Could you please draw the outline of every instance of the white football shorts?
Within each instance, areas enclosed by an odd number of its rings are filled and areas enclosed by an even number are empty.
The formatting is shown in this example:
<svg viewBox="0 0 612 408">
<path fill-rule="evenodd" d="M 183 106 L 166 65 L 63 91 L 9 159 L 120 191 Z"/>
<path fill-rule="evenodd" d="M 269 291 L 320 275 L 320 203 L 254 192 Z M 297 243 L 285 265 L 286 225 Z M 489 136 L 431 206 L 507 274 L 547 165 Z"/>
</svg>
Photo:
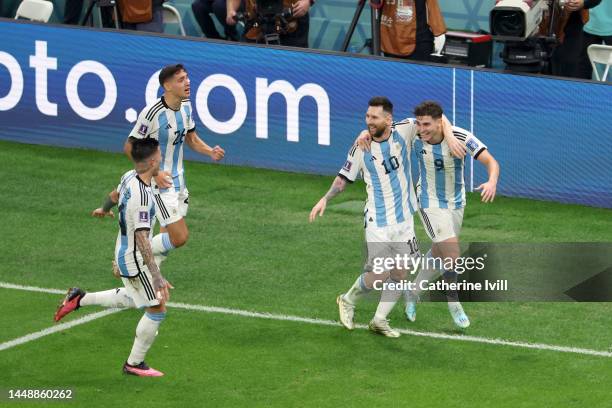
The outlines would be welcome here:
<svg viewBox="0 0 612 408">
<path fill-rule="evenodd" d="M 143 308 L 156 306 L 160 304 L 152 284 L 153 280 L 148 268 L 143 264 L 140 268 L 140 272 L 137 276 L 126 278 L 128 277 L 122 277 L 123 284 L 128 294 L 133 300 L 137 308 Z"/>
<path fill-rule="evenodd" d="M 399 224 L 383 227 L 378 227 L 372 224 L 368 225 L 365 230 L 365 234 L 367 247 L 367 260 L 363 271 L 370 272 L 380 273 L 387 272 L 396 268 L 388 266 L 392 264 L 388 259 L 395 259 L 398 255 L 403 260 L 406 254 L 408 258 L 415 258 L 420 257 L 418 242 L 415 235 L 413 219 L 411 216 L 409 219 Z"/>
<path fill-rule="evenodd" d="M 156 217 L 159 221 L 162 227 L 166 227 L 168 225 L 176 222 L 185 217 L 187 214 L 189 203 L 189 193 L 186 188 L 177 192 L 170 188 L 171 191 L 161 192 L 157 189 L 154 189 L 155 206 L 156 212 Z"/>
<path fill-rule="evenodd" d="M 419 214 L 425 230 L 430 239 L 435 243 L 441 242 L 453 237 L 459 237 L 463 219 L 464 208 L 454 209 L 428 208 L 423 209 L 419 209 Z"/>
</svg>

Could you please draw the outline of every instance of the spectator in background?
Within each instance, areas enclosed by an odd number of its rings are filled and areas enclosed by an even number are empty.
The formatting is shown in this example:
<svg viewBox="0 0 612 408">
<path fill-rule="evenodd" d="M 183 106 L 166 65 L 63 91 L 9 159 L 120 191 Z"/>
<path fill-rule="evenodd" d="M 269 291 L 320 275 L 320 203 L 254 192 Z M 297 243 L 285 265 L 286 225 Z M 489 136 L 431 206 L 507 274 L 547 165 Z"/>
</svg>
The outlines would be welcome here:
<svg viewBox="0 0 612 408">
<path fill-rule="evenodd" d="M 309 24 L 309 9 L 314 4 L 314 0 L 282 0 L 283 9 L 291 9 L 292 16 L 286 19 L 287 23 L 279 34 L 280 45 L 308 48 Z M 239 9 L 244 9 L 248 19 L 245 24 L 245 29 L 244 38 L 249 42 L 263 42 L 264 34 L 271 34 L 269 33 L 263 33 L 259 26 L 252 25 L 256 20 L 257 13 L 256 0 L 237 0 L 227 0 L 227 14 L 226 23 L 230 26 L 234 26 L 236 23 L 235 17 Z"/>
<path fill-rule="evenodd" d="M 163 24 L 163 4 L 165 0 L 141 0 L 137 1 L 133 0 L 118 0 L 119 9 L 122 16 L 122 28 L 124 29 L 150 32 L 163 33 L 164 29 Z M 149 7 L 151 8 L 151 20 L 140 21 L 140 19 L 131 21 L 127 17 L 127 8 L 136 8 L 138 14 L 145 8 Z"/>
<path fill-rule="evenodd" d="M 417 60 L 428 61 L 432 53 L 440 54 L 444 45 L 446 28 L 442 14 L 437 0 L 389 0 L 384 2 L 382 10 L 380 34 L 381 42 L 381 49 L 385 56 Z"/>
<path fill-rule="evenodd" d="M 82 13 L 84 0 L 66 0 L 65 4 L 63 24 L 78 25 L 82 23 L 80 19 Z M 100 7 L 101 14 L 103 27 L 115 27 L 113 20 L 113 11 L 112 7 Z"/>
<path fill-rule="evenodd" d="M 580 60 L 580 78 L 592 79 L 592 67 L 587 52 L 587 48 L 591 45 L 604 43 L 612 46 L 612 0 L 604 0 L 601 4 L 593 8 L 589 12 L 589 19 L 583 28 L 583 41 L 582 52 Z"/>
<path fill-rule="evenodd" d="M 224 34 L 226 39 L 234 41 L 238 41 L 239 37 L 235 25 L 227 25 L 227 7 L 226 0 L 196 0 L 192 3 L 191 7 L 195 17 L 202 31 L 207 38 L 218 39 L 223 39 L 217 30 L 214 22 L 209 13 L 214 13 L 214 14 L 224 28 Z"/>
<path fill-rule="evenodd" d="M 554 7 L 558 8 L 556 13 L 559 17 L 555 25 L 555 33 L 560 44 L 553 50 L 551 58 L 551 65 L 552 75 L 577 78 L 581 76 L 579 66 L 580 66 L 579 59 L 582 51 L 583 43 L 583 36 L 582 31 L 584 24 L 589 20 L 589 13 L 587 9 L 597 6 L 602 0 L 567 0 L 563 8 L 560 9 L 559 3 L 555 2 Z"/>
</svg>

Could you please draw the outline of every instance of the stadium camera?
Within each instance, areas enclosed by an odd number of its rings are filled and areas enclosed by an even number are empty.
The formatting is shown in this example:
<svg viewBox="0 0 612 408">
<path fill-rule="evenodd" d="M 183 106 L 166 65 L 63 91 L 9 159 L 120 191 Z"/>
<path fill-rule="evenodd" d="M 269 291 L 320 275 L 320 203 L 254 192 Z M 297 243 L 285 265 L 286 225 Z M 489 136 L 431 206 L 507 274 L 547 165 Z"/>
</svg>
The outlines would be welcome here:
<svg viewBox="0 0 612 408">
<path fill-rule="evenodd" d="M 491 33 L 494 39 L 500 41 L 522 41 L 532 36 L 537 34 L 540 24 L 549 8 L 547 0 L 498 0 L 490 13 L 490 27 Z"/>
<path fill-rule="evenodd" d="M 541 73 L 550 73 L 550 57 L 557 42 L 553 32 L 556 10 L 555 4 L 562 8 L 566 0 L 498 0 L 490 13 L 490 30 L 494 40 L 504 42 L 504 48 L 500 56 L 506 64 L 506 69 L 518 72 Z M 548 21 L 544 25 L 543 21 Z"/>
</svg>

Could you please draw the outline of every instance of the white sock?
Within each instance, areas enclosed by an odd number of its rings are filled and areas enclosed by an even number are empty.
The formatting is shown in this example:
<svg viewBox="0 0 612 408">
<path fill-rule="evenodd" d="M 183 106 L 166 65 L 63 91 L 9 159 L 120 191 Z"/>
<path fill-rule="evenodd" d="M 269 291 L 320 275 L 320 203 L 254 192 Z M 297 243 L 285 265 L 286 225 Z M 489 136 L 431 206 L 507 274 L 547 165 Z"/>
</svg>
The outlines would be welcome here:
<svg viewBox="0 0 612 408">
<path fill-rule="evenodd" d="M 126 288 L 117 288 L 109 290 L 97 292 L 88 292 L 80 299 L 80 306 L 97 305 L 107 307 L 112 307 L 135 308 L 135 305 L 132 299 L 128 294 Z"/>
<path fill-rule="evenodd" d="M 166 315 L 166 312 L 155 313 L 145 312 L 138 324 L 136 331 L 136 335 L 130 355 L 127 361 L 129 364 L 134 366 L 143 362 L 147 353 L 154 341 L 159 327 Z"/>
<path fill-rule="evenodd" d="M 159 233 L 152 238 L 151 243 L 153 254 L 154 254 L 156 262 L 159 268 L 161 264 L 165 259 L 169 252 L 175 248 L 171 241 L 168 233 Z"/>
<path fill-rule="evenodd" d="M 372 290 L 366 286 L 364 281 L 365 277 L 363 272 L 363 274 L 359 276 L 350 289 L 343 296 L 344 300 L 351 304 L 355 305 L 358 300 Z"/>
<path fill-rule="evenodd" d="M 401 296 L 404 291 L 395 289 L 391 290 L 385 287 L 382 292 L 380 301 L 377 308 L 374 318 L 378 320 L 382 320 L 386 319 L 388 315 L 391 311 Z M 386 283 L 396 283 L 390 277 Z"/>
<path fill-rule="evenodd" d="M 422 290 L 420 286 L 423 281 L 434 282 L 438 277 L 442 275 L 442 271 L 434 267 L 433 257 L 430 249 L 425 256 L 424 259 L 425 264 L 421 268 L 417 276 L 413 281 L 415 285 L 415 289 L 411 291 L 404 291 L 404 298 L 406 302 L 413 302 L 417 301 L 420 294 Z"/>
</svg>

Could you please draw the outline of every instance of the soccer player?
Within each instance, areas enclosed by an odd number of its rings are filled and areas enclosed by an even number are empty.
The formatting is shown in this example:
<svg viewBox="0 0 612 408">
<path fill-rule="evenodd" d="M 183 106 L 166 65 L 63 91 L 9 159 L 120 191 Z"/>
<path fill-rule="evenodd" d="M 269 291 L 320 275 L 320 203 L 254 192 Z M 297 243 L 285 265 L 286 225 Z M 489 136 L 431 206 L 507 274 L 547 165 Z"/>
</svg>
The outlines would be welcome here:
<svg viewBox="0 0 612 408">
<path fill-rule="evenodd" d="M 418 158 L 419 178 L 417 189 L 420 216 L 426 232 L 433 244 L 431 250 L 427 253 L 425 263 L 428 267 L 421 269 L 415 281 L 417 289 L 407 294 L 406 317 L 411 321 L 416 321 L 416 305 L 422 281 L 432 281 L 443 275 L 446 282 L 457 282 L 457 275 L 453 263 L 460 256 L 459 237 L 466 201 L 463 175 L 465 160 L 451 155 L 447 139 L 444 134 L 442 121 L 443 113 L 442 107 L 438 103 L 426 100 L 414 109 L 415 119 L 406 119 L 398 123 L 395 127 L 402 127 L 413 136 L 413 147 Z M 461 128 L 452 126 L 453 134 L 466 148 L 468 153 L 487 168 L 489 179 L 475 189 L 480 190 L 483 203 L 492 202 L 495 196 L 497 182 L 499 175 L 499 166 L 484 144 L 471 133 Z M 448 308 L 456 325 L 461 328 L 467 328 L 470 322 L 459 300 L 457 291 L 447 291 Z M 358 140 L 360 146 L 367 150 L 370 137 L 367 131 L 363 131 Z M 451 267 L 442 271 L 434 266 L 449 265 L 449 259 Z"/>
<path fill-rule="evenodd" d="M 130 156 L 132 142 L 137 139 L 152 138 L 159 140 L 162 153 L 161 170 L 152 183 L 158 220 L 161 225 L 160 233 L 153 237 L 152 246 L 156 261 L 159 266 L 171 250 L 184 245 L 188 238 L 188 229 L 183 217 L 187 215 L 189 195 L 185 182 L 183 162 L 183 144 L 185 143 L 196 152 L 207 155 L 217 162 L 224 157 L 225 151 L 219 146 L 211 147 L 201 140 L 197 134 L 189 99 L 190 93 L 190 80 L 182 64 L 165 66 L 159 73 L 159 82 L 165 91 L 159 100 L 143 109 L 124 146 L 125 153 Z"/>
<path fill-rule="evenodd" d="M 350 330 L 354 329 L 353 315 L 356 303 L 364 295 L 373 289 L 382 290 L 381 298 L 374 317 L 369 324 L 369 329 L 385 336 L 395 338 L 400 336 L 399 332 L 390 327 L 387 317 L 397 301 L 401 297 L 402 291 L 395 288 L 389 283 L 399 283 L 405 279 L 410 265 L 396 265 L 392 267 L 375 269 L 380 260 L 393 258 L 397 255 L 409 257 L 420 257 L 413 226 L 413 214 L 417 208 L 416 196 L 412 184 L 410 157 L 411 141 L 402 130 L 392 126 L 392 104 L 385 96 L 370 99 L 365 121 L 372 141 L 371 151 L 363 151 L 355 145 L 351 147 L 346 161 L 329 190 L 312 209 L 309 218 L 311 222 L 323 215 L 328 201 L 343 191 L 348 183 L 352 183 L 361 172 L 366 185 L 367 199 L 365 210 L 365 234 L 367 243 L 368 257 L 363 274 L 359 276 L 350 289 L 337 297 L 340 320 L 343 326 Z"/>
<path fill-rule="evenodd" d="M 96 305 L 108 307 L 126 307 L 146 309 L 136 328 L 136 336 L 129 356 L 123 367 L 124 373 L 139 376 L 161 377 L 163 373 L 148 366 L 144 361 L 147 352 L 153 343 L 161 323 L 166 315 L 166 303 L 169 298 L 169 289 L 173 287 L 163 277 L 154 259 L 150 241 L 151 235 L 152 220 L 155 215 L 152 190 L 150 185 L 153 177 L 158 174 L 161 158 L 159 143 L 154 139 L 143 139 L 132 142 L 131 153 L 135 168 L 125 173 L 116 191 L 112 192 L 103 207 L 96 209 L 92 215 L 97 216 L 112 215 L 111 209 L 118 201 L 119 221 L 120 230 L 116 239 L 115 262 L 119 270 L 124 287 L 98 292 L 85 292 L 78 287 L 70 288 L 65 298 L 53 317 L 56 322 L 73 311 L 83 306 Z"/>
</svg>

